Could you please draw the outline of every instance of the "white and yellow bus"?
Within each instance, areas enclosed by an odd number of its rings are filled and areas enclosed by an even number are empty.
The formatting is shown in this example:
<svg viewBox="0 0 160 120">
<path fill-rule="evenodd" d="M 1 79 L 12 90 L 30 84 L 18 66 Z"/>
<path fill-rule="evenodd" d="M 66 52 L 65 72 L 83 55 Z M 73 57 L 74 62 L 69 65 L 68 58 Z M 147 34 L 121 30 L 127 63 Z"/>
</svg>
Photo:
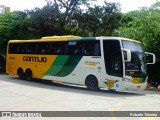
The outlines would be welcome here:
<svg viewBox="0 0 160 120">
<path fill-rule="evenodd" d="M 147 72 L 146 74 L 147 66 L 146 60 L 145 58 L 146 54 L 152 56 L 153 61 L 148 64 L 155 64 L 155 55 L 151 53 L 144 52 L 139 41 L 124 38 L 116 37 L 89 37 L 67 36 L 54 36 L 52 37 L 44 37 L 40 39 L 34 40 L 11 40 L 8 42 L 7 57 L 6 70 L 8 74 L 14 75 L 18 75 L 20 79 L 25 79 L 30 80 L 33 78 L 37 78 L 47 80 L 56 81 L 87 86 L 87 88 L 92 89 L 104 88 L 111 89 L 119 91 L 140 91 L 145 89 L 147 81 Z"/>
</svg>

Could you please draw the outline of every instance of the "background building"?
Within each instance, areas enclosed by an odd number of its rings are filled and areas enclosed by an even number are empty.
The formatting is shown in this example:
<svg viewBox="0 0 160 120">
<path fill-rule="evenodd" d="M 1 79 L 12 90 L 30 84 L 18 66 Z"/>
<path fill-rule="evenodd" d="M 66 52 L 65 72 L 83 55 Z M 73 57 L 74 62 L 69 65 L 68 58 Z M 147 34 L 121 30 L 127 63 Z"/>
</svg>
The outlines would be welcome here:
<svg viewBox="0 0 160 120">
<path fill-rule="evenodd" d="M 7 7 L 3 5 L 0 5 L 0 13 L 9 12 L 10 12 L 10 7 Z"/>
</svg>

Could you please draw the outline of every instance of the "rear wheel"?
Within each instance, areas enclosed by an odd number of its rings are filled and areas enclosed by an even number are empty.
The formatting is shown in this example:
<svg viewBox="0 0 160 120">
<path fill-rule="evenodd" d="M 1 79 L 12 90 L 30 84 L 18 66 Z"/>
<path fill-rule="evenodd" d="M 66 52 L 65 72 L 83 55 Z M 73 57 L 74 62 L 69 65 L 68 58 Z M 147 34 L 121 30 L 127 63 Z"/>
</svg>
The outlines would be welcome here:
<svg viewBox="0 0 160 120">
<path fill-rule="evenodd" d="M 30 80 L 28 81 L 32 80 L 32 73 L 31 69 L 26 69 L 25 74 L 25 75 L 26 80 Z"/>
<path fill-rule="evenodd" d="M 19 79 L 24 79 L 25 77 L 25 75 L 22 68 L 18 68 L 17 73 Z"/>
<path fill-rule="evenodd" d="M 98 82 L 97 78 L 93 75 L 89 75 L 86 79 L 85 81 L 85 85 L 86 85 L 88 89 L 93 90 L 99 90 L 98 83 Z"/>
</svg>

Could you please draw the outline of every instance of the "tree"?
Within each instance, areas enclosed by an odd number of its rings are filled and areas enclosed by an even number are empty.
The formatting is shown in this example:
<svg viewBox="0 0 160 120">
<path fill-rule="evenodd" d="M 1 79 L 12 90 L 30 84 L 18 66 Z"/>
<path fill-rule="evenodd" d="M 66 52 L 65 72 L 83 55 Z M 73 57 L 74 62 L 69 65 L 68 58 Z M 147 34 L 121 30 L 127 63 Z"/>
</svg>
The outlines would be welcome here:
<svg viewBox="0 0 160 120">
<path fill-rule="evenodd" d="M 0 14 L 0 51 L 1 49 L 0 53 L 5 53 L 8 40 L 15 39 L 31 39 L 33 35 L 33 32 L 31 26 L 30 28 L 31 24 L 31 23 L 27 17 L 26 18 L 27 14 L 27 13 L 21 11 L 17 11 L 13 12 L 7 12 L 3 14 Z"/>
<path fill-rule="evenodd" d="M 55 7 L 57 11 L 57 12 L 62 13 L 61 20 L 62 18 L 63 23 L 65 22 L 69 23 L 72 19 L 74 15 L 75 12 L 76 14 L 76 10 L 79 10 L 81 5 L 89 5 L 90 2 L 95 1 L 97 0 L 46 0 L 49 6 L 50 5 L 55 6 Z"/>
<path fill-rule="evenodd" d="M 121 16 L 122 16 L 120 10 L 120 5 L 116 3 L 111 3 L 105 2 L 105 5 L 101 6 L 94 5 L 96 6 L 92 7 L 88 7 L 88 8 L 84 13 L 82 10 L 77 12 L 75 15 L 75 21 L 77 21 L 78 30 L 82 31 L 84 36 L 97 36 L 112 35 L 115 28 L 118 28 L 116 27 L 120 26 Z"/>
<path fill-rule="evenodd" d="M 14 13 L 10 13 L 6 12 L 8 13 L 0 14 L 0 53 L 4 53 L 6 48 L 6 45 L 4 45 L 8 42 L 6 41 L 9 40 L 11 36 L 10 35 L 11 31 L 10 31 L 12 28 L 12 24 L 18 19 L 18 15 L 17 15 Z"/>
<path fill-rule="evenodd" d="M 155 53 L 157 57 L 158 62 L 160 59 L 159 52 L 160 54 L 160 26 L 159 22 L 160 18 L 160 11 L 151 7 L 152 8 L 142 8 L 141 10 L 137 11 L 133 11 L 126 14 L 125 13 L 125 18 L 128 18 L 128 23 L 123 23 L 122 27 L 118 27 L 120 28 L 114 32 L 118 35 L 118 36 L 130 38 L 138 40 L 140 40 L 146 51 L 149 51 Z M 127 19 L 123 20 L 125 21 Z"/>
<path fill-rule="evenodd" d="M 120 12 L 120 5 L 116 3 L 112 3 L 104 2 L 106 3 L 102 6 L 97 6 L 91 7 L 89 3 L 90 3 L 97 0 L 45 0 L 47 1 L 47 5 L 46 5 L 42 8 L 36 8 L 30 11 L 28 10 L 24 11 L 17 11 L 8 13 L 0 14 L 0 45 L 5 47 L 8 41 L 8 40 L 13 39 L 35 39 L 40 38 L 44 36 L 60 35 L 71 34 L 81 36 L 97 36 L 112 35 L 115 28 L 116 28 L 120 25 L 121 17 L 122 16 Z M 81 8 L 81 4 L 87 6 L 87 9 L 85 10 Z M 5 45 L 2 45 L 2 43 L 5 44 Z"/>
<path fill-rule="evenodd" d="M 160 10 L 160 0 L 156 0 L 156 4 L 155 2 L 151 7 L 153 9 L 155 9 Z"/>
</svg>

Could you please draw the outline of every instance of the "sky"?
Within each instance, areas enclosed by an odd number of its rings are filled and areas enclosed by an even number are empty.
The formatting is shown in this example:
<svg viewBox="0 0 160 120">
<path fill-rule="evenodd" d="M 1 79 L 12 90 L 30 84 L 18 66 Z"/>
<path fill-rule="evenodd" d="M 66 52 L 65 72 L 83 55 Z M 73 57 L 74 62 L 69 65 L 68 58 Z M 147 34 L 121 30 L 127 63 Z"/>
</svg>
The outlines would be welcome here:
<svg viewBox="0 0 160 120">
<path fill-rule="evenodd" d="M 22 10 L 22 11 L 26 9 L 30 9 L 29 10 L 36 8 L 34 7 L 40 7 L 40 8 L 44 6 L 46 4 L 45 0 L 0 0 L 0 5 L 4 5 L 11 8 L 11 11 L 18 10 Z M 136 10 L 141 7 L 150 7 L 154 2 L 155 4 L 156 0 L 108 0 L 106 1 L 120 3 L 121 5 L 121 11 L 125 13 L 126 12 L 133 11 L 131 10 Z M 105 0 L 97 0 L 96 4 L 98 5 L 102 5 L 104 3 L 103 1 Z"/>
</svg>

